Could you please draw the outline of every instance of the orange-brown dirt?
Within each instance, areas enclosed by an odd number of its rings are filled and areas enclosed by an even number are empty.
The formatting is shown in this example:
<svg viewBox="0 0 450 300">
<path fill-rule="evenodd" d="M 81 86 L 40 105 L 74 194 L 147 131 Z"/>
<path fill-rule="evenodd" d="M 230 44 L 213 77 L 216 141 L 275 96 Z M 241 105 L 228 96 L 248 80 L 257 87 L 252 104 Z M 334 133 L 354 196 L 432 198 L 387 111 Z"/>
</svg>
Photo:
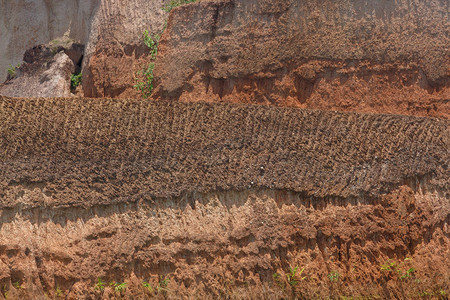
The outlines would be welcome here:
<svg viewBox="0 0 450 300">
<path fill-rule="evenodd" d="M 101 0 L 95 16 L 92 21 L 89 40 L 87 46 L 83 66 L 83 92 L 86 97 L 139 97 L 139 92 L 133 87 L 136 83 L 137 72 L 147 67 L 151 57 L 149 49 L 143 44 L 143 36 L 144 30 L 149 30 L 151 37 L 161 33 L 168 13 L 162 9 L 169 0 L 137 0 L 119 1 Z"/>
<path fill-rule="evenodd" d="M 183 103 L 109 99 L 17 99 L 0 97 L 0 207 L 0 277 L 1 297 L 29 299 L 61 298 L 72 299 L 141 299 L 148 297 L 252 299 L 365 297 L 369 299 L 394 298 L 445 298 L 450 294 L 449 193 L 449 120 L 395 115 L 379 115 L 231 104 Z M 291 280 L 285 275 L 296 266 L 305 271 Z M 109 282 L 126 283 L 126 289 L 109 286 Z M 106 283 L 106 289 L 95 288 L 99 277 Z M 147 282 L 153 287 L 152 292 L 142 285 Z"/>
<path fill-rule="evenodd" d="M 398 1 L 334 0 L 295 1 L 291 0 L 221 0 L 217 1 L 202 1 L 174 9 L 160 43 L 155 71 L 155 99 L 168 99 L 184 101 L 244 102 L 329 110 L 355 111 L 375 113 L 388 113 L 449 118 L 450 106 L 450 24 L 448 16 L 449 1 L 402 0 Z"/>
</svg>

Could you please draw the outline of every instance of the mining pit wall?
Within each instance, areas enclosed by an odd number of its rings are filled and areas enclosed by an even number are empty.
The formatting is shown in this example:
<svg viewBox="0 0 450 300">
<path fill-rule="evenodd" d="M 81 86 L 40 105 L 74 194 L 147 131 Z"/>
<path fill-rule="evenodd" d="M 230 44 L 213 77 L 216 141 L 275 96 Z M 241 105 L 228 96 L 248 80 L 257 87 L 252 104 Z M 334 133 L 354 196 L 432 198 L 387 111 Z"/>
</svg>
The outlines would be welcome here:
<svg viewBox="0 0 450 300">
<path fill-rule="evenodd" d="M 124 99 L 23 99 L 0 97 L 0 282 L 2 297 L 32 299 L 63 296 L 67 299 L 103 299 L 149 297 L 254 298 L 324 297 L 336 295 L 359 295 L 369 297 L 408 297 L 425 293 L 448 293 L 449 266 L 449 120 L 396 115 L 351 113 L 237 104 L 158 102 Z M 383 273 L 379 268 L 389 260 L 406 263 L 415 267 L 414 277 L 401 280 L 393 273 Z M 301 284 L 293 285 L 286 281 L 289 267 L 305 267 Z M 98 277 L 107 282 L 126 282 L 127 289 L 98 288 Z M 144 281 L 154 286 L 152 292 L 143 286 Z M 338 271 L 338 282 L 328 279 Z"/>
</svg>

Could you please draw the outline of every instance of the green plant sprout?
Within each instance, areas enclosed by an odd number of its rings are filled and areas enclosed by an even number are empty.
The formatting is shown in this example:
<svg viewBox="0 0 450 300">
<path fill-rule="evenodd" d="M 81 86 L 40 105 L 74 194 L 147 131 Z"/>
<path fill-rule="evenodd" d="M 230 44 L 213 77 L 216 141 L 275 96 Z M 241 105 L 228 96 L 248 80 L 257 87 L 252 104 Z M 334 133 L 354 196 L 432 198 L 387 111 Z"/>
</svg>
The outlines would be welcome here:
<svg viewBox="0 0 450 300">
<path fill-rule="evenodd" d="M 20 68 L 22 64 L 23 63 L 19 63 L 15 66 L 11 65 L 10 66 L 7 70 L 10 80 L 11 79 L 15 77 L 16 77 L 17 74 L 16 69 Z"/>
<path fill-rule="evenodd" d="M 148 98 L 151 96 L 153 89 L 153 83 L 154 77 L 153 72 L 155 65 L 152 61 L 145 67 L 135 73 L 135 82 L 134 88 L 141 93 L 143 98 Z M 143 37 L 143 42 L 150 50 L 150 54 L 153 61 L 156 60 L 158 49 L 159 41 L 162 33 L 151 36 L 148 30 L 144 30 Z M 196 0 L 170 0 L 172 1 L 162 8 L 164 11 L 169 12 L 174 8 L 179 6 L 198 1 Z M 166 20 L 162 31 L 164 31 L 167 25 L 167 20 Z"/>
<path fill-rule="evenodd" d="M 136 72 L 136 83 L 133 87 L 137 90 L 140 91 L 143 98 L 147 98 L 151 95 L 153 88 L 153 84 L 154 74 L 153 76 L 154 63 L 150 63 L 147 68 L 145 68 Z M 143 81 L 140 81 L 139 78 L 143 79 Z"/>
<path fill-rule="evenodd" d="M 148 66 L 143 68 L 135 73 L 135 79 L 136 83 L 134 86 L 135 89 L 140 92 L 143 98 L 147 98 L 150 97 L 153 90 L 153 78 L 154 80 L 153 72 L 155 65 L 152 61 Z M 160 35 L 155 35 L 153 38 L 146 29 L 143 34 L 143 41 L 145 45 L 149 48 L 152 59 L 155 60 L 157 55 L 158 43 L 159 43 Z"/>
<path fill-rule="evenodd" d="M 95 286 L 95 290 L 98 290 L 103 291 L 105 288 L 105 282 L 103 282 L 101 278 L 98 278 L 98 280 Z"/>
<path fill-rule="evenodd" d="M 58 297 L 62 297 L 63 295 L 63 291 L 57 286 L 56 285 L 55 295 Z"/>
<path fill-rule="evenodd" d="M 114 289 L 116 292 L 120 292 L 120 294 L 123 290 L 124 292 L 127 287 L 127 285 L 124 281 L 123 283 L 115 283 L 114 285 Z"/>
<path fill-rule="evenodd" d="M 328 276 L 328 277 L 331 282 L 336 282 L 340 279 L 339 278 L 340 275 L 338 271 L 333 271 L 329 273 Z"/>
<path fill-rule="evenodd" d="M 12 284 L 14 288 L 19 289 L 23 289 L 23 286 L 21 285 L 19 281 L 18 281 L 16 282 L 15 282 Z"/>
<path fill-rule="evenodd" d="M 143 38 L 144 43 L 150 50 L 151 55 L 153 59 L 155 59 L 157 55 L 157 50 L 160 38 L 160 35 L 156 35 L 153 37 L 149 34 L 148 30 L 145 30 L 143 34 L 144 37 Z"/>
<path fill-rule="evenodd" d="M 162 292 L 165 293 L 169 291 L 168 286 L 170 280 L 169 275 L 166 276 L 160 275 L 160 278 L 159 283 L 157 287 L 158 292 Z"/>
<path fill-rule="evenodd" d="M 390 259 L 389 259 L 384 263 L 380 266 L 380 270 L 389 273 L 396 273 L 399 279 L 402 280 L 412 277 L 415 271 L 415 268 L 411 267 L 405 270 L 406 266 L 406 264 L 413 260 L 412 259 L 407 257 L 400 263 L 398 263 Z"/>
<path fill-rule="evenodd" d="M 299 267 L 297 266 L 293 268 L 291 267 L 289 268 L 289 272 L 286 274 L 288 283 L 292 286 L 294 286 L 298 284 L 299 280 L 296 279 L 297 275 L 300 279 L 300 281 L 302 281 L 307 277 L 301 277 L 302 274 L 305 269 L 304 266 L 299 272 L 298 269 Z M 297 273 L 298 271 L 298 275 Z"/>
<path fill-rule="evenodd" d="M 71 77 L 71 89 L 76 89 L 82 82 L 82 74 L 80 73 L 78 74 L 72 74 Z"/>
<path fill-rule="evenodd" d="M 144 281 L 142 284 L 144 288 L 145 288 L 151 293 L 153 293 L 153 289 L 149 282 Z"/>
<path fill-rule="evenodd" d="M 169 3 L 162 8 L 165 11 L 169 13 L 172 9 L 185 4 L 196 2 L 198 0 L 171 0 Z"/>
</svg>

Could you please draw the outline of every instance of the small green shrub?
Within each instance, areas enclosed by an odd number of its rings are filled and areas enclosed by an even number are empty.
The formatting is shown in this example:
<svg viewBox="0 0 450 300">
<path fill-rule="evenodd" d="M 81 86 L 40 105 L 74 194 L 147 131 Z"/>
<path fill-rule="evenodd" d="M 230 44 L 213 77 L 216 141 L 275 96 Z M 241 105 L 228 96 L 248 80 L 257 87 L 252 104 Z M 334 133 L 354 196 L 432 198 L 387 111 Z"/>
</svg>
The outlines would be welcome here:
<svg viewBox="0 0 450 300">
<path fill-rule="evenodd" d="M 160 35 L 156 35 L 153 37 L 149 34 L 148 30 L 145 30 L 143 36 L 144 43 L 150 50 L 151 55 L 153 59 L 155 59 L 157 55 L 157 51 L 158 45 L 160 39 Z"/>
<path fill-rule="evenodd" d="M 391 272 L 391 271 L 395 270 L 395 269 L 397 265 L 395 262 L 389 259 L 387 261 L 380 266 L 380 270 L 383 271 Z"/>
<path fill-rule="evenodd" d="M 150 63 L 146 69 L 145 68 L 136 72 L 136 83 L 133 87 L 137 90 L 140 91 L 143 98 L 147 98 L 151 95 L 153 88 L 153 75 L 154 63 Z"/>
<path fill-rule="evenodd" d="M 341 275 L 337 272 L 339 271 L 333 271 L 329 273 L 328 276 L 328 277 L 331 282 L 335 282 L 339 281 L 339 276 Z"/>
<path fill-rule="evenodd" d="M 294 286 L 298 284 L 298 282 L 303 280 L 307 277 L 301 277 L 302 274 L 305 269 L 304 266 L 299 272 L 298 269 L 299 267 L 297 266 L 293 268 L 291 267 L 289 268 L 289 272 L 286 274 L 288 283 L 292 286 Z M 298 276 L 300 280 L 298 280 L 297 276 Z M 297 273 L 298 271 L 298 275 Z"/>
<path fill-rule="evenodd" d="M 169 275 L 166 276 L 160 275 L 159 283 L 157 287 L 157 289 L 158 293 L 162 293 L 165 294 L 169 291 L 168 286 L 170 280 Z"/>
<path fill-rule="evenodd" d="M 151 293 L 153 293 L 153 289 L 149 282 L 144 281 L 142 284 L 145 289 L 146 289 Z"/>
<path fill-rule="evenodd" d="M 71 89 L 73 90 L 77 88 L 82 82 L 82 74 L 80 73 L 78 74 L 72 74 L 71 77 Z"/>
<path fill-rule="evenodd" d="M 198 0 L 172 0 L 162 8 L 164 11 L 169 12 L 174 8 L 185 4 L 196 2 Z"/>
<path fill-rule="evenodd" d="M 134 86 L 135 89 L 140 92 L 143 98 L 147 98 L 150 97 L 153 90 L 153 81 L 154 77 L 153 74 L 154 64 L 152 61 L 149 65 L 136 72 L 135 77 L 136 84 Z M 150 35 L 148 30 L 145 30 L 143 34 L 143 41 L 146 46 L 150 49 L 150 53 L 153 61 L 156 59 L 158 51 L 158 46 L 160 38 L 162 33 L 154 36 Z M 198 1 L 196 0 L 172 0 L 162 8 L 164 11 L 169 12 L 174 8 L 179 6 Z M 167 25 L 167 20 L 166 20 L 162 31 L 164 31 Z"/>
<path fill-rule="evenodd" d="M 105 288 L 105 282 L 103 282 L 101 278 L 98 278 L 98 280 L 96 284 L 95 285 L 94 289 L 97 290 L 103 291 Z"/>
<path fill-rule="evenodd" d="M 127 287 L 127 285 L 124 281 L 123 283 L 115 283 L 114 285 L 114 289 L 116 292 L 120 292 L 120 294 L 123 290 L 124 292 Z"/>
<path fill-rule="evenodd" d="M 20 68 L 22 64 L 20 63 L 19 62 L 16 66 L 10 65 L 8 69 L 7 70 L 10 80 L 11 79 L 15 77 L 16 77 L 17 74 L 16 69 Z"/>
<path fill-rule="evenodd" d="M 154 77 L 153 75 L 153 71 L 155 64 L 152 62 L 148 64 L 148 66 L 143 68 L 135 73 L 135 80 L 136 84 L 134 86 L 135 89 L 140 92 L 143 98 L 146 98 L 150 97 L 153 90 L 153 81 Z M 158 46 L 160 35 L 155 35 L 153 38 L 146 29 L 143 34 L 143 41 L 145 45 L 149 48 L 152 60 L 156 60 Z"/>
<path fill-rule="evenodd" d="M 14 68 L 11 64 L 7 71 L 11 78 L 14 78 L 16 74 L 15 70 L 15 66 Z"/>
<path fill-rule="evenodd" d="M 403 273 L 398 274 L 401 276 L 399 277 L 402 281 L 403 280 L 407 278 L 410 278 L 415 271 L 415 268 L 412 267 L 410 268 Z"/>
<path fill-rule="evenodd" d="M 285 289 L 285 283 L 282 279 L 281 275 L 278 273 L 274 273 L 272 276 L 274 282 L 283 290 Z"/>
<path fill-rule="evenodd" d="M 16 282 L 15 282 L 12 284 L 14 288 L 19 289 L 23 289 L 23 286 L 21 285 L 19 281 L 18 281 Z"/>
<path fill-rule="evenodd" d="M 112 282 L 109 282 L 109 286 L 115 289 L 113 290 L 120 293 L 122 293 L 127 288 L 127 284 L 125 282 L 121 283 L 118 283 L 114 281 L 110 281 Z"/>
<path fill-rule="evenodd" d="M 412 259 L 407 257 L 402 262 L 398 263 L 390 259 L 389 259 L 384 263 L 380 266 L 380 270 L 387 273 L 388 274 L 397 274 L 398 278 L 402 280 L 412 277 L 415 271 L 415 268 L 411 267 L 408 268 L 407 264 L 411 261 L 412 261 Z"/>
<path fill-rule="evenodd" d="M 55 292 L 56 297 L 63 297 L 63 292 L 57 285 Z"/>
</svg>

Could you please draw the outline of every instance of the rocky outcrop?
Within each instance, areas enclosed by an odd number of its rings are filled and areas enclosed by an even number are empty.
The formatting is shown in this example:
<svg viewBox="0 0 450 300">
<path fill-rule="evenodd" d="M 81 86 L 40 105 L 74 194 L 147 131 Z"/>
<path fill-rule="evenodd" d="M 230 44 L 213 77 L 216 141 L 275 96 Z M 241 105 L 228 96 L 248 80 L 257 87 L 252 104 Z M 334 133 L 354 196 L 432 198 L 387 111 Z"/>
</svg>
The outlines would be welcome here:
<svg viewBox="0 0 450 300">
<path fill-rule="evenodd" d="M 217 101 L 271 104 L 330 110 L 395 113 L 448 118 L 450 87 L 450 23 L 448 17 L 449 1 L 353 1 L 345 0 L 333 1 L 224 0 L 220 1 L 202 1 L 174 9 L 160 43 L 155 72 L 155 98 L 185 101 Z"/>
<path fill-rule="evenodd" d="M 83 55 L 84 46 L 71 40 L 66 37 L 58 41 L 54 41 L 48 45 L 38 45 L 26 51 L 23 58 L 23 63 L 9 74 L 6 82 L 0 86 L 0 95 L 15 97 L 31 97 L 35 96 L 44 97 L 66 97 L 71 95 L 71 76 L 74 72 L 79 73 L 81 69 L 81 62 Z"/>
<path fill-rule="evenodd" d="M 10 64 L 15 66 L 22 61 L 24 52 L 29 49 L 41 44 L 46 44 L 53 40 L 66 35 L 70 38 L 85 45 L 89 39 L 93 17 L 96 15 L 100 0 L 83 0 L 79 1 L 65 0 L 54 1 L 42 0 L 26 1 L 28 0 L 16 0 L 14 1 L 0 1 L 0 82 L 5 81 L 7 74 L 7 69 Z"/>
<path fill-rule="evenodd" d="M 168 13 L 161 9 L 168 0 L 154 0 L 112 1 L 94 0 L 72 1 L 21 1 L 0 1 L 0 69 L 0 83 L 6 79 L 7 69 L 10 64 L 15 66 L 22 61 L 22 56 L 25 51 L 39 44 L 46 44 L 64 35 L 86 46 L 83 62 L 83 91 L 87 97 L 117 97 L 140 96 L 133 87 L 135 83 L 135 73 L 148 65 L 150 54 L 148 49 L 143 43 L 143 31 L 147 30 L 153 35 L 161 33 Z M 32 96 L 45 96 L 37 94 Z"/>
<path fill-rule="evenodd" d="M 391 115 L 370 115 L 248 105 L 154 102 L 138 100 L 86 99 L 14 99 L 2 97 L 0 101 L 2 125 L 0 129 L 0 203 L 1 211 L 0 244 L 0 281 L 9 297 L 49 295 L 78 299 L 142 298 L 157 294 L 173 298 L 195 295 L 199 297 L 250 299 L 272 295 L 276 297 L 322 298 L 339 295 L 393 298 L 414 298 L 425 293 L 438 296 L 448 292 L 449 248 L 449 120 Z M 306 270 L 294 285 L 287 275 L 295 265 Z M 127 283 L 126 289 L 110 287 L 109 282 Z M 103 290 L 98 278 L 107 283 Z M 380 271 L 384 265 L 391 270 Z"/>
<path fill-rule="evenodd" d="M 30 97 L 34 95 L 42 97 L 61 97 L 70 95 L 70 77 L 74 70 L 75 69 L 73 63 L 70 59 L 63 51 L 54 56 L 52 60 L 48 62 L 50 67 L 46 70 L 40 70 L 43 72 L 34 72 L 31 74 L 26 74 L 10 80 L 0 87 L 0 94 L 7 96 L 18 97 Z"/>
</svg>

